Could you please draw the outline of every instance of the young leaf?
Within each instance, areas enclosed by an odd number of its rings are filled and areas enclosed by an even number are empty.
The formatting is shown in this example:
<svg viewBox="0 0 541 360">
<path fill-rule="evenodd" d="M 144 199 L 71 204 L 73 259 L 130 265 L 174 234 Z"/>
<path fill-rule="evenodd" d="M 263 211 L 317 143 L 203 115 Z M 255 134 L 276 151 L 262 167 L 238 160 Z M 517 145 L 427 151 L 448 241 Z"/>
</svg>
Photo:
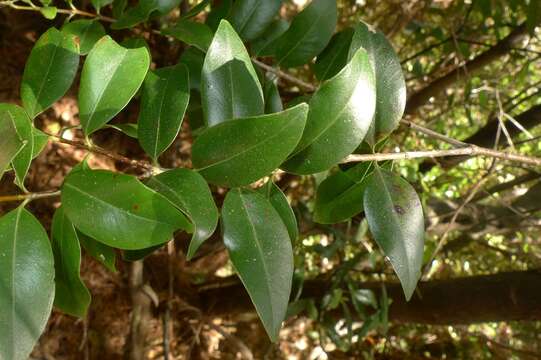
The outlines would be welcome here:
<svg viewBox="0 0 541 360">
<path fill-rule="evenodd" d="M 320 55 L 319 54 L 313 68 L 315 76 L 321 81 L 326 80 L 336 75 L 348 62 L 348 55 L 352 38 L 354 33 L 353 28 L 347 28 L 342 31 L 334 35 L 327 46 Z"/>
<path fill-rule="evenodd" d="M 385 256 L 388 257 L 402 285 L 406 299 L 409 300 L 413 294 L 421 273 L 424 241 L 424 217 L 421 203 L 414 189 L 406 181 L 390 172 L 377 167 L 367 180 L 366 188 L 364 196 L 364 208 L 369 227 L 376 241 L 381 248 Z"/>
<path fill-rule="evenodd" d="M 287 198 L 285 195 L 277 185 L 269 181 L 266 185 L 258 189 L 258 192 L 265 196 L 277 212 L 284 223 L 288 231 L 291 241 L 293 242 L 297 239 L 298 235 L 298 226 L 294 211 L 291 207 Z"/>
<path fill-rule="evenodd" d="M 0 218 L 0 253 L 2 257 L 0 264 L 0 283 L 2 287 L 0 294 L 0 359 L 21 360 L 28 359 L 30 353 L 45 327 L 52 308 L 54 296 L 54 263 L 53 256 L 46 232 L 36 218 L 21 206 Z"/>
<path fill-rule="evenodd" d="M 381 32 L 377 32 L 371 29 L 365 24 L 361 22 L 357 26 L 351 42 L 351 47 L 348 54 L 351 58 L 358 49 L 364 48 L 368 54 L 375 73 L 377 98 L 374 120 L 366 136 L 365 140 L 372 146 L 384 137 L 391 133 L 397 127 L 404 112 L 406 101 L 406 86 L 399 58 L 390 43 Z"/>
<path fill-rule="evenodd" d="M 294 18 L 292 23 L 288 30 L 280 37 L 276 55 L 279 64 L 284 67 L 294 67 L 302 65 L 308 62 L 322 51 L 328 43 L 331 38 L 337 23 L 337 7 L 336 0 L 313 0 L 305 9 Z"/>
<path fill-rule="evenodd" d="M 149 179 L 146 185 L 158 192 L 168 199 L 174 205 L 188 216 L 194 224 L 194 230 L 187 254 L 188 261 L 193 257 L 200 245 L 212 235 L 216 228 L 219 214 L 208 186 L 206 182 L 202 176 L 192 170 L 179 168 L 167 171 Z"/>
<path fill-rule="evenodd" d="M 207 129 L 201 133 L 194 143 L 192 149 L 192 159 L 194 168 L 210 182 L 214 184 L 231 187 L 247 185 L 270 173 L 280 165 L 296 146 L 302 134 L 307 116 L 308 107 L 305 103 L 279 113 L 250 118 L 232 120 Z"/>
<path fill-rule="evenodd" d="M 78 20 L 67 23 L 61 29 L 63 33 L 68 34 L 75 36 L 79 39 L 80 51 L 80 55 L 87 55 L 98 40 L 107 34 L 103 26 L 100 22 L 96 20 L 92 20 L 82 19 L 83 20 Z"/>
<path fill-rule="evenodd" d="M 222 210 L 224 243 L 229 253 L 230 258 L 251 298 L 268 335 L 273 342 L 277 341 L 281 324 L 285 317 L 292 284 L 293 270 L 293 253 L 290 239 L 286 228 L 279 215 L 267 199 L 260 194 L 250 190 L 233 189 L 226 196 Z"/>
<path fill-rule="evenodd" d="M 55 262 L 55 281 L 56 287 L 54 305 L 64 312 L 77 317 L 84 317 L 86 313 L 91 300 L 90 294 L 80 277 L 81 251 L 76 231 L 72 223 L 66 216 L 62 207 L 55 211 L 53 218 L 51 234 L 51 241 Z"/>
<path fill-rule="evenodd" d="M 262 114 L 264 110 L 263 92 L 250 58 L 242 42 L 229 23 L 223 19 L 206 54 L 202 72 L 201 81 L 203 109 L 208 126 L 212 126 L 231 119 L 242 117 L 253 116 Z"/>
<path fill-rule="evenodd" d="M 80 119 L 84 132 L 87 136 L 100 128 L 122 110 L 135 94 L 141 85 L 149 68 L 150 58 L 148 51 L 144 48 L 130 49 L 123 48 L 107 35 L 98 41 L 87 57 L 82 72 L 79 93 L 79 103 Z"/>
<path fill-rule="evenodd" d="M 76 38 L 70 35 L 64 34 L 55 28 L 51 28 L 41 36 L 35 44 L 26 63 L 20 89 L 23 106 L 30 117 L 33 118 L 48 108 L 56 101 L 64 95 L 71 85 L 74 79 L 78 68 L 79 60 L 79 47 Z"/>
<path fill-rule="evenodd" d="M 282 2 L 281 0 L 237 0 L 233 5 L 230 15 L 230 22 L 242 39 L 248 41 L 253 40 L 262 34 L 267 27 L 272 21 L 279 10 Z"/>
<path fill-rule="evenodd" d="M 194 46 L 205 53 L 213 40 L 213 31 L 205 24 L 193 21 L 180 19 L 174 26 L 162 30 L 162 34 L 169 35 L 189 45 Z"/>
<path fill-rule="evenodd" d="M 0 134 L 3 134 L 0 137 L 0 154 L 0 180 L 2 177 L 4 172 L 8 167 L 12 160 L 22 148 L 25 144 L 18 133 L 13 119 L 11 113 L 7 104 L 0 104 Z"/>
<path fill-rule="evenodd" d="M 174 66 L 162 68 L 148 73 L 142 88 L 141 107 L 138 122 L 138 139 L 143 149 L 155 160 L 170 146 L 179 133 L 186 109 L 188 105 L 190 93 L 189 86 L 189 77 L 188 70 L 184 64 L 178 64 Z"/>
<path fill-rule="evenodd" d="M 332 224 L 345 221 L 359 213 L 363 210 L 363 199 L 366 186 L 366 177 L 373 171 L 373 167 L 372 163 L 361 163 L 346 171 L 339 171 L 330 176 L 319 185 L 316 196 L 314 210 L 314 220 L 319 223 L 326 224 Z"/>
<path fill-rule="evenodd" d="M 180 229 L 192 232 L 194 227 L 185 216 L 167 201 L 164 197 L 140 183 L 135 177 L 101 170 L 78 170 L 71 172 L 65 180 L 62 190 L 62 201 L 66 214 L 77 228 L 85 234 L 109 246 L 122 249 L 134 250 L 146 248 L 167 242 L 173 237 L 173 232 Z"/>
<path fill-rule="evenodd" d="M 274 56 L 278 45 L 278 41 L 281 36 L 287 31 L 290 25 L 286 20 L 282 19 L 278 19 L 269 25 L 262 34 L 261 36 L 256 39 L 252 42 L 251 47 L 252 53 L 256 56 Z"/>
<path fill-rule="evenodd" d="M 375 109 L 376 95 L 374 73 L 366 52 L 361 48 L 348 64 L 337 75 L 321 85 L 310 101 L 310 110 L 304 134 L 293 156 L 284 164 L 283 168 L 290 172 L 298 174 L 312 174 L 326 170 L 340 162 L 343 158 L 352 153 L 362 141 L 372 121 Z"/>
<path fill-rule="evenodd" d="M 97 241 L 84 234 L 77 230 L 77 236 L 80 243 L 87 253 L 101 263 L 108 269 L 113 272 L 117 271 L 115 263 L 116 263 L 116 254 L 115 249 Z"/>
<path fill-rule="evenodd" d="M 39 10 L 40 12 L 46 19 L 51 20 L 55 19 L 56 16 L 58 12 L 58 10 L 56 7 L 52 6 L 43 6 L 45 7 L 40 7 Z"/>
<path fill-rule="evenodd" d="M 11 120 L 17 131 L 19 138 L 23 141 L 24 145 L 12 159 L 12 167 L 16 176 L 15 183 L 24 190 L 24 181 L 33 157 L 34 147 L 34 135 L 32 123 L 26 112 L 19 106 L 12 104 L 0 104 L 0 114 L 3 114 Z"/>
</svg>

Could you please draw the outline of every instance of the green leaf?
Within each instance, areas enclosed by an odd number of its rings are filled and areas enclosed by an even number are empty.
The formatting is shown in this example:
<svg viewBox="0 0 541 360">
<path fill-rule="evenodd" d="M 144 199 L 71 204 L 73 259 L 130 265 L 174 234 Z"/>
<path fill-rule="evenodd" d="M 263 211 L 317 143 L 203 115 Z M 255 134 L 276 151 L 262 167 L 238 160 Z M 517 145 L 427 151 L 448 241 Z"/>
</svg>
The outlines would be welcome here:
<svg viewBox="0 0 541 360">
<path fill-rule="evenodd" d="M 282 19 L 278 19 L 269 25 L 265 30 L 262 35 L 253 41 L 251 47 L 252 53 L 256 56 L 274 56 L 276 52 L 278 44 L 278 40 L 288 29 L 290 25 L 286 20 Z"/>
<path fill-rule="evenodd" d="M 124 12 L 121 15 L 111 26 L 112 29 L 128 29 L 133 27 L 140 23 L 146 21 L 149 17 L 151 13 L 158 9 L 158 1 L 154 0 L 140 0 L 137 5 L 128 9 Z"/>
<path fill-rule="evenodd" d="M 44 7 L 40 7 L 39 10 L 42 15 L 47 19 L 52 20 L 56 17 L 58 10 L 56 7 L 52 6 L 53 7 L 46 6 Z"/>
<path fill-rule="evenodd" d="M 53 256 L 47 235 L 41 224 L 26 210 L 21 206 L 0 218 L 0 255 L 2 259 L 0 263 L 0 283 L 2 287 L 0 294 L 0 359 L 23 360 L 27 359 L 45 327 L 52 308 L 54 296 L 54 263 Z"/>
<path fill-rule="evenodd" d="M 271 80 L 267 80 L 264 85 L 265 107 L 265 113 L 269 114 L 278 112 L 283 111 L 284 108 L 282 102 L 276 82 Z"/>
<path fill-rule="evenodd" d="M 113 3 L 113 0 L 91 0 L 91 2 L 94 7 L 98 13 L 99 14 L 101 8 Z"/>
<path fill-rule="evenodd" d="M 322 53 L 318 55 L 316 62 L 313 68 L 316 76 L 319 80 L 326 80 L 336 75 L 348 62 L 348 55 L 352 38 L 354 33 L 353 28 L 347 28 L 342 31 L 334 35 L 327 46 Z"/>
<path fill-rule="evenodd" d="M 308 108 L 305 103 L 279 113 L 256 117 L 232 120 L 207 129 L 201 133 L 194 143 L 192 149 L 192 161 L 195 169 L 201 173 L 208 181 L 214 184 L 232 187 L 247 185 L 267 175 L 278 167 L 296 146 L 303 132 Z"/>
<path fill-rule="evenodd" d="M 141 109 L 138 121 L 138 138 L 141 145 L 147 154 L 156 160 L 173 142 L 179 133 L 186 109 L 188 105 L 190 95 L 188 70 L 184 64 L 178 64 L 174 66 L 162 68 L 148 73 L 143 86 L 141 100 Z"/>
<path fill-rule="evenodd" d="M 12 159 L 11 164 L 16 176 L 15 183 L 24 190 L 24 180 L 26 176 L 32 160 L 34 151 L 34 136 L 32 123 L 26 112 L 19 106 L 12 104 L 4 104 L 0 104 L 0 114 L 10 119 L 16 130 L 19 138 L 23 141 L 24 145 Z"/>
<path fill-rule="evenodd" d="M 184 14 L 182 14 L 181 18 L 185 19 L 193 17 L 204 11 L 207 6 L 209 5 L 210 1 L 211 0 L 202 0 L 196 5 L 192 7 L 189 11 Z"/>
<path fill-rule="evenodd" d="M 337 23 L 337 6 L 335 0 L 313 0 L 305 9 L 294 18 L 290 27 L 280 38 L 276 56 L 279 64 L 284 67 L 294 67 L 302 65 L 308 62 L 322 51 L 328 43 L 331 38 Z"/>
<path fill-rule="evenodd" d="M 48 108 L 56 101 L 64 95 L 71 85 L 76 75 L 79 63 L 79 47 L 76 38 L 70 35 L 64 34 L 55 28 L 51 28 L 41 36 L 35 44 L 26 63 L 21 84 L 21 99 L 24 107 L 30 117 L 33 118 Z"/>
<path fill-rule="evenodd" d="M 144 80 L 150 64 L 150 57 L 148 52 L 145 48 L 129 49 L 123 48 L 107 35 L 97 42 L 88 55 L 82 70 L 79 94 L 79 103 L 80 119 L 84 132 L 87 136 L 100 128 L 122 110 L 136 93 Z"/>
<path fill-rule="evenodd" d="M 541 5 L 540 1 L 536 0 L 530 0 L 528 7 L 526 11 L 527 16 L 526 23 L 528 30 L 531 35 L 534 35 L 535 31 L 535 28 L 541 24 Z"/>
<path fill-rule="evenodd" d="M 314 221 L 324 224 L 332 224 L 345 221 L 363 211 L 363 198 L 366 185 L 366 177 L 372 172 L 373 168 L 372 163 L 361 163 L 346 171 L 339 171 L 330 176 L 319 185 L 316 196 L 314 208 Z"/>
<path fill-rule="evenodd" d="M 227 21 L 223 20 L 220 24 L 206 55 L 201 76 L 201 85 L 203 109 L 208 126 L 213 126 L 227 120 L 243 117 L 253 116 L 262 114 L 264 110 L 263 92 L 250 58 L 241 40 Z"/>
<path fill-rule="evenodd" d="M 211 10 L 208 14 L 206 20 L 206 24 L 210 27 L 212 31 L 216 31 L 218 28 L 222 20 L 226 19 L 229 15 L 231 11 L 233 3 L 233 0 L 221 0 L 218 2 L 213 2 L 212 7 L 211 5 Z"/>
<path fill-rule="evenodd" d="M 372 121 L 375 109 L 376 95 L 374 73 L 366 52 L 361 48 L 348 64 L 334 77 L 322 84 L 310 100 L 310 110 L 304 134 L 294 154 L 283 166 L 284 170 L 298 174 L 311 174 L 320 172 L 328 169 L 342 160 L 356 149 L 362 141 Z"/>
<path fill-rule="evenodd" d="M 179 168 L 167 171 L 149 179 L 146 185 L 158 192 L 171 201 L 171 203 L 186 214 L 192 221 L 194 225 L 194 230 L 187 254 L 187 259 L 190 260 L 195 254 L 200 245 L 212 235 L 216 228 L 219 215 L 210 190 L 204 178 L 198 173 L 188 169 Z"/>
<path fill-rule="evenodd" d="M 293 273 L 293 253 L 289 236 L 286 228 L 280 217 L 272 205 L 262 195 L 250 190 L 233 189 L 227 194 L 223 205 L 222 212 L 224 243 L 229 253 L 230 258 L 251 298 L 268 335 L 273 342 L 277 341 L 280 328 L 286 314 L 291 289 Z"/>
<path fill-rule="evenodd" d="M 115 248 L 134 250 L 142 249 L 167 242 L 172 238 L 175 231 L 181 229 L 192 232 L 193 227 L 186 217 L 167 201 L 164 197 L 140 183 L 135 177 L 102 170 L 77 170 L 70 173 L 65 180 L 62 190 L 62 203 L 69 218 L 80 231 L 98 241 Z"/>
<path fill-rule="evenodd" d="M 160 245 L 153 246 L 149 248 L 147 248 L 136 250 L 123 250 L 122 253 L 122 259 L 126 261 L 133 262 L 141 260 L 145 258 L 153 253 L 157 250 L 164 246 L 164 244 L 158 244 Z"/>
<path fill-rule="evenodd" d="M 390 43 L 381 32 L 375 32 L 362 22 L 357 25 L 352 40 L 349 56 L 352 57 L 358 49 L 363 48 L 367 51 L 375 73 L 377 94 L 376 111 L 374 116 L 374 120 L 365 140 L 372 146 L 384 137 L 391 133 L 397 127 L 404 112 L 406 101 L 406 86 L 399 58 Z"/>
<path fill-rule="evenodd" d="M 204 52 L 208 50 L 213 38 L 213 32 L 207 25 L 198 22 L 181 19 L 173 26 L 162 30 L 162 34 L 171 36 L 187 44 L 195 47 Z"/>
<path fill-rule="evenodd" d="M 241 38 L 247 41 L 253 40 L 260 36 L 271 22 L 280 9 L 282 1 L 280 0 L 237 0 L 233 5 L 229 18 L 232 25 Z"/>
<path fill-rule="evenodd" d="M 421 274 L 424 240 L 424 217 L 421 203 L 414 189 L 403 179 L 386 170 L 377 168 L 367 180 L 366 191 L 364 197 L 364 208 L 369 227 L 376 241 L 381 248 L 385 256 L 388 257 L 401 283 L 407 301 L 411 298 Z"/>
<path fill-rule="evenodd" d="M 79 39 L 80 53 L 82 55 L 87 55 L 99 39 L 106 35 L 105 30 L 103 26 L 99 21 L 95 20 L 77 20 L 72 22 L 66 23 L 62 28 L 62 32 L 69 35 L 75 36 Z"/>
<path fill-rule="evenodd" d="M 196 90 L 200 93 L 201 78 L 201 74 L 205 56 L 205 54 L 199 50 L 194 47 L 190 47 L 184 51 L 179 60 L 179 62 L 187 66 L 189 72 L 190 88 L 192 90 Z"/>
<path fill-rule="evenodd" d="M 55 262 L 55 281 L 56 287 L 54 305 L 64 312 L 77 317 L 85 317 L 91 300 L 90 294 L 80 277 L 81 251 L 76 230 L 70 220 L 66 216 L 62 207 L 55 211 L 52 222 L 51 241 Z"/>
<path fill-rule="evenodd" d="M 123 124 L 110 124 L 106 127 L 111 128 L 121 132 L 126 135 L 132 138 L 137 139 L 138 137 L 138 124 L 130 123 L 127 123 Z"/>
<path fill-rule="evenodd" d="M 33 133 L 33 139 L 34 143 L 32 157 L 34 160 L 42 152 L 48 143 L 49 139 L 49 135 L 45 134 L 45 133 L 38 129 L 33 127 L 32 129 Z M 0 147 L 1 149 L 1 144 Z"/>
<path fill-rule="evenodd" d="M 0 134 L 3 134 L 0 137 L 0 155 L 0 180 L 2 177 L 4 172 L 9 166 L 12 160 L 23 147 L 25 144 L 17 131 L 12 114 L 10 110 L 10 105 L 6 104 L 0 104 Z"/>
<path fill-rule="evenodd" d="M 116 261 L 116 254 L 115 249 L 99 242 L 84 234 L 77 230 L 77 236 L 80 243 L 87 253 L 101 263 L 108 269 L 113 272 L 117 271 L 115 263 Z"/>
<path fill-rule="evenodd" d="M 291 207 L 287 198 L 280 188 L 272 182 L 267 182 L 266 185 L 258 189 L 258 192 L 265 196 L 276 210 L 286 227 L 291 240 L 293 242 L 297 239 L 298 235 L 298 226 L 294 211 Z"/>
</svg>

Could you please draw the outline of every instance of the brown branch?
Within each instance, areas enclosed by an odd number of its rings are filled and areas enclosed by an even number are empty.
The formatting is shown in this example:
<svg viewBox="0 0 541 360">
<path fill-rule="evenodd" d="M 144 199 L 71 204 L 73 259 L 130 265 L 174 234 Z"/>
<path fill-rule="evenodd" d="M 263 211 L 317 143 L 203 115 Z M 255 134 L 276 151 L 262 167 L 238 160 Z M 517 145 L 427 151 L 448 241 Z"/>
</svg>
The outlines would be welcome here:
<svg viewBox="0 0 541 360">
<path fill-rule="evenodd" d="M 284 79 L 293 84 L 297 85 L 306 91 L 311 92 L 316 92 L 317 87 L 313 85 L 291 75 L 276 68 L 266 64 L 254 58 L 252 58 L 253 63 L 265 70 L 274 74 L 279 77 Z"/>
<path fill-rule="evenodd" d="M 22 194 L 0 196 L 0 203 L 5 202 L 28 201 L 46 198 L 57 197 L 61 195 L 61 191 L 49 191 L 47 192 L 42 192 Z"/>
</svg>

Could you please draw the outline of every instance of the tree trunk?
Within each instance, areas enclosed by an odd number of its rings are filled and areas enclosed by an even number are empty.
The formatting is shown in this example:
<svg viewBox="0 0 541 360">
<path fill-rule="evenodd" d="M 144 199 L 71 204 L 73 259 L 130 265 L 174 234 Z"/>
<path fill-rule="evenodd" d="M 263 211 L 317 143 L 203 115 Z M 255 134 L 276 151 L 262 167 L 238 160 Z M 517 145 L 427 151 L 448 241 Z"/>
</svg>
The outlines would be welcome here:
<svg viewBox="0 0 541 360">
<path fill-rule="evenodd" d="M 410 302 L 406 302 L 400 285 L 396 283 L 385 283 L 389 297 L 393 300 L 390 308 L 389 319 L 395 322 L 429 324 L 466 324 L 486 322 L 525 320 L 541 320 L 541 270 L 500 273 L 492 275 L 473 276 L 446 280 L 438 280 L 420 283 L 417 291 Z M 238 280 L 229 279 L 212 287 L 206 286 L 200 288 L 200 307 L 204 314 L 219 316 L 238 314 L 255 311 L 248 295 Z M 305 283 L 302 298 L 314 298 L 317 302 L 330 287 L 330 283 L 320 280 L 312 280 Z M 362 287 L 372 289 L 379 295 L 381 291 L 381 283 L 370 283 L 362 284 Z"/>
</svg>

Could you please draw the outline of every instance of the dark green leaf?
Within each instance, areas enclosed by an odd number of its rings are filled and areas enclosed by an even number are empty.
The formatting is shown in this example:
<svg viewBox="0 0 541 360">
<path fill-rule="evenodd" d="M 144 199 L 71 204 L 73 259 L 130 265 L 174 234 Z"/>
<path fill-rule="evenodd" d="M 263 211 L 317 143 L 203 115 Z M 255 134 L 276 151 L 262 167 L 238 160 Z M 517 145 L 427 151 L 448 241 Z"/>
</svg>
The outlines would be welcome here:
<svg viewBox="0 0 541 360">
<path fill-rule="evenodd" d="M 187 254 L 188 261 L 193 257 L 200 245 L 212 235 L 216 228 L 219 214 L 208 186 L 206 182 L 202 176 L 192 170 L 179 168 L 167 171 L 149 179 L 147 185 L 167 198 L 174 205 L 181 210 L 191 219 L 194 224 L 194 233 Z"/>
<path fill-rule="evenodd" d="M 291 207 L 287 198 L 278 186 L 272 182 L 269 182 L 265 185 L 257 190 L 266 197 L 277 212 L 286 226 L 289 235 L 292 242 L 296 241 L 298 234 L 298 226 L 294 211 Z"/>
<path fill-rule="evenodd" d="M 87 253 L 101 263 L 112 272 L 116 272 L 117 271 L 115 263 L 116 261 L 116 254 L 115 249 L 99 242 L 82 233 L 78 231 L 77 234 L 80 243 Z"/>
<path fill-rule="evenodd" d="M 267 80 L 264 87 L 265 105 L 265 113 L 269 114 L 279 112 L 284 110 L 281 98 L 275 81 Z"/>
<path fill-rule="evenodd" d="M 535 28 L 541 24 L 541 2 L 538 0 L 530 0 L 528 7 L 526 12 L 527 16 L 526 24 L 530 34 L 534 35 Z"/>
<path fill-rule="evenodd" d="M 100 9 L 112 3 L 114 1 L 112 0 L 91 0 L 91 2 L 94 7 L 98 13 L 100 13 Z"/>
<path fill-rule="evenodd" d="M 21 99 L 24 107 L 29 116 L 33 118 L 48 108 L 56 101 L 64 95 L 71 85 L 77 72 L 79 61 L 79 47 L 76 38 L 70 35 L 64 34 L 55 28 L 51 28 L 41 36 L 33 47 L 26 64 L 21 84 Z"/>
<path fill-rule="evenodd" d="M 9 111 L 11 105 L 5 104 L 0 104 L 0 134 L 3 134 L 0 137 L 0 155 L 0 180 L 2 177 L 4 172 L 8 167 L 12 160 L 23 147 L 25 144 L 20 136 L 17 132 L 11 111 Z"/>
<path fill-rule="evenodd" d="M 205 10 L 206 7 L 210 4 L 210 0 L 202 0 L 196 5 L 192 7 L 189 11 L 184 14 L 182 14 L 181 18 L 185 19 L 193 17 L 197 15 L 201 12 Z"/>
<path fill-rule="evenodd" d="M 0 280 L 1 289 L 0 294 L 0 359 L 13 360 L 26 360 L 45 327 L 52 308 L 54 296 L 54 263 L 53 256 L 47 235 L 40 223 L 27 211 L 21 206 L 0 218 Z"/>
<path fill-rule="evenodd" d="M 190 89 L 200 92 L 201 79 L 201 75 L 205 54 L 192 46 L 184 51 L 179 60 L 179 62 L 186 65 L 189 71 Z"/>
<path fill-rule="evenodd" d="M 326 80 L 334 76 L 347 64 L 349 51 L 351 42 L 354 32 L 353 28 L 346 28 L 346 29 L 334 35 L 325 49 L 318 56 L 314 66 L 314 73 L 319 80 Z"/>
<path fill-rule="evenodd" d="M 149 17 L 151 13 L 157 10 L 159 5 L 157 0 L 140 0 L 137 5 L 133 7 L 126 10 L 111 26 L 112 29 L 126 29 L 131 28 L 138 24 L 146 21 Z"/>
<path fill-rule="evenodd" d="M 162 68 L 148 73 L 143 85 L 141 101 L 141 108 L 138 123 L 138 138 L 141 145 L 145 152 L 155 160 L 170 146 L 177 136 L 180 130 L 188 103 L 190 94 L 188 69 L 182 63 L 175 66 Z"/>
<path fill-rule="evenodd" d="M 282 1 L 280 0 L 237 0 L 233 5 L 230 15 L 230 22 L 242 39 L 248 41 L 253 40 L 260 36 L 271 22 L 280 9 Z"/>
<path fill-rule="evenodd" d="M 69 218 L 81 232 L 109 246 L 122 249 L 134 250 L 146 248 L 167 242 L 172 238 L 174 231 L 182 229 L 192 233 L 193 227 L 186 217 L 167 201 L 164 197 L 140 183 L 135 177 L 101 170 L 79 170 L 71 172 L 65 180 L 62 190 L 62 203 Z"/>
<path fill-rule="evenodd" d="M 124 134 L 132 138 L 137 139 L 138 137 L 138 125 L 133 123 L 127 123 L 123 124 L 111 124 L 106 127 L 112 128 L 123 133 Z"/>
<path fill-rule="evenodd" d="M 253 116 L 262 114 L 264 110 L 263 92 L 250 58 L 242 42 L 229 23 L 223 19 L 206 54 L 201 77 L 201 85 L 203 108 L 208 126 L 212 126 L 231 119 L 242 117 Z"/>
<path fill-rule="evenodd" d="M 71 22 L 65 24 L 62 28 L 62 32 L 69 35 L 76 36 L 79 40 L 80 50 L 80 54 L 84 55 L 88 54 L 97 41 L 107 34 L 106 33 L 104 28 L 99 21 L 95 20 L 88 20 L 78 20 Z"/>
<path fill-rule="evenodd" d="M 121 46 L 126 48 L 128 49 L 132 49 L 145 48 L 148 52 L 150 55 L 150 48 L 148 44 L 144 38 L 140 36 L 134 36 L 136 37 L 132 37 L 124 38 L 120 44 Z"/>
<path fill-rule="evenodd" d="M 247 185 L 270 173 L 279 166 L 295 147 L 299 140 L 304 128 L 308 107 L 305 103 L 279 113 L 250 118 L 232 120 L 207 129 L 197 138 L 192 147 L 192 159 L 194 167 L 211 183 L 232 187 Z"/>
<path fill-rule="evenodd" d="M 173 26 L 162 30 L 163 34 L 171 36 L 189 45 L 194 46 L 202 51 L 206 52 L 212 41 L 213 37 L 212 30 L 206 25 L 198 22 L 181 19 Z"/>
<path fill-rule="evenodd" d="M 40 155 L 40 154 L 44 149 L 48 143 L 49 139 L 49 136 L 40 130 L 36 128 L 33 128 L 33 137 L 34 141 L 33 152 L 32 157 L 33 159 Z"/>
<path fill-rule="evenodd" d="M 59 207 L 55 212 L 53 217 L 51 235 L 51 241 L 55 262 L 55 282 L 56 286 L 55 293 L 54 305 L 64 312 L 71 315 L 84 318 L 91 300 L 90 294 L 80 277 L 81 250 L 75 228 L 71 222 L 66 216 L 62 207 Z"/>
<path fill-rule="evenodd" d="M 141 85 L 149 68 L 150 58 L 148 51 L 144 48 L 132 49 L 123 48 L 107 35 L 97 42 L 90 52 L 83 67 L 79 92 L 79 103 L 80 119 L 84 132 L 87 136 L 100 128 L 122 110 L 135 94 Z"/>
<path fill-rule="evenodd" d="M 351 44 L 350 53 L 350 57 L 353 56 L 358 49 L 363 48 L 367 51 L 375 73 L 377 97 L 376 110 L 373 123 L 366 136 L 365 140 L 372 146 L 384 137 L 391 133 L 397 127 L 404 112 L 406 101 L 406 89 L 405 82 L 399 59 L 392 46 L 382 33 L 369 29 L 367 25 L 361 22 L 356 27 Z"/>
<path fill-rule="evenodd" d="M 215 2 L 211 8 L 211 10 L 207 16 L 206 23 L 211 29 L 213 31 L 217 30 L 221 21 L 227 18 L 231 11 L 233 3 L 233 0 L 222 0 L 218 2 Z"/>
<path fill-rule="evenodd" d="M 286 67 L 294 67 L 302 65 L 308 62 L 322 51 L 326 46 L 331 38 L 337 23 L 337 6 L 335 0 L 313 0 L 305 9 L 294 18 L 292 23 L 288 30 L 280 37 L 276 55 L 279 65 Z"/>
<path fill-rule="evenodd" d="M 385 256 L 388 257 L 402 285 L 407 301 L 411 298 L 419 278 L 422 264 L 424 240 L 424 222 L 422 205 L 414 189 L 403 179 L 386 170 L 376 168 L 372 175 L 368 178 L 364 198 L 364 208 L 369 227 L 376 241 L 381 248 Z"/>
<path fill-rule="evenodd" d="M 133 262 L 141 260 L 145 258 L 153 253 L 157 250 L 164 246 L 164 244 L 161 244 L 148 248 L 136 250 L 123 250 L 122 253 L 122 259 L 126 261 Z"/>
<path fill-rule="evenodd" d="M 286 32 L 290 25 L 286 20 L 282 19 L 278 19 L 269 25 L 265 30 L 262 35 L 253 41 L 252 44 L 251 49 L 254 55 L 259 56 L 274 56 L 278 45 L 278 39 Z"/>
<path fill-rule="evenodd" d="M 229 252 L 230 258 L 237 271 L 255 306 L 261 320 L 270 338 L 273 342 L 277 341 L 281 324 L 285 317 L 292 284 L 293 270 L 293 252 L 287 230 L 280 217 L 271 204 L 262 195 L 250 190 L 233 189 L 227 195 L 224 201 L 222 212 L 224 239 L 224 243 Z"/>
<path fill-rule="evenodd" d="M 298 174 L 311 174 L 326 170 L 338 163 L 357 148 L 362 141 L 369 128 L 373 118 L 375 108 L 376 96 L 374 73 L 366 51 L 360 49 L 348 64 L 334 77 L 322 84 L 310 100 L 310 110 L 304 134 L 294 154 L 283 166 L 285 170 Z"/>
<path fill-rule="evenodd" d="M 345 221 L 359 213 L 363 210 L 363 198 L 366 185 L 366 176 L 371 172 L 373 168 L 371 163 L 361 163 L 345 172 L 339 171 L 330 176 L 319 185 L 317 191 L 314 209 L 314 220 L 319 223 L 326 224 L 331 224 Z"/>
</svg>

